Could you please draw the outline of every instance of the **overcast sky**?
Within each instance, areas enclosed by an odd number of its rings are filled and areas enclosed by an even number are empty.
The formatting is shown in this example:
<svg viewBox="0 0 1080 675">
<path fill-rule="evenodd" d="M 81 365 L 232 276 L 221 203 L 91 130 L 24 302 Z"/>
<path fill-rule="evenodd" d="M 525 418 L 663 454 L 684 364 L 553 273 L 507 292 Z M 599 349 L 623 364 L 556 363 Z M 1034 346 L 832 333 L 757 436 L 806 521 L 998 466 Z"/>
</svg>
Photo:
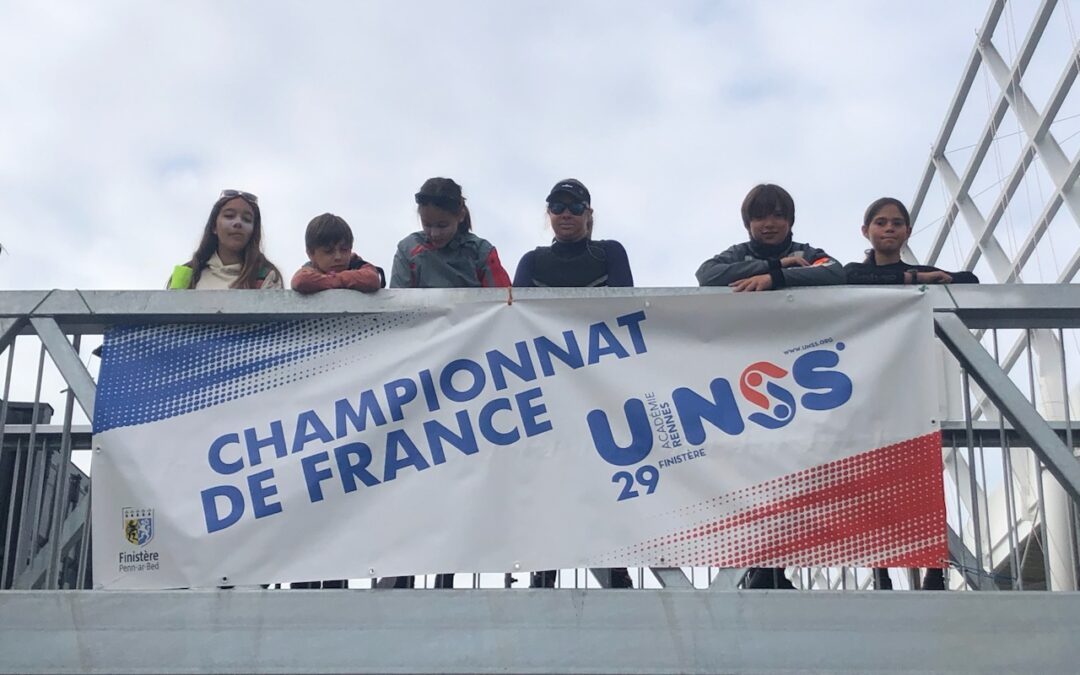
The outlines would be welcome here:
<svg viewBox="0 0 1080 675">
<path fill-rule="evenodd" d="M 906 2 L 296 2 L 61 2 L 17 3 L 0 0 L 0 62 L 4 63 L 0 119 L 0 255 L 0 288 L 161 288 L 174 265 L 188 260 L 219 190 L 234 187 L 260 195 L 267 253 L 288 276 L 305 260 L 302 231 L 312 216 L 331 210 L 353 225 L 359 254 L 389 269 L 396 242 L 418 227 L 412 195 L 429 176 L 451 176 L 465 187 L 477 233 L 495 243 L 510 274 L 523 252 L 550 240 L 543 211 L 546 192 L 559 178 L 578 177 L 592 190 L 597 237 L 618 239 L 626 246 L 638 286 L 690 286 L 701 261 L 746 237 L 739 216 L 740 200 L 751 186 L 765 180 L 787 186 L 797 203 L 796 235 L 846 261 L 862 257 L 861 213 L 869 201 L 886 194 L 910 201 L 987 7 L 985 0 Z"/>
</svg>

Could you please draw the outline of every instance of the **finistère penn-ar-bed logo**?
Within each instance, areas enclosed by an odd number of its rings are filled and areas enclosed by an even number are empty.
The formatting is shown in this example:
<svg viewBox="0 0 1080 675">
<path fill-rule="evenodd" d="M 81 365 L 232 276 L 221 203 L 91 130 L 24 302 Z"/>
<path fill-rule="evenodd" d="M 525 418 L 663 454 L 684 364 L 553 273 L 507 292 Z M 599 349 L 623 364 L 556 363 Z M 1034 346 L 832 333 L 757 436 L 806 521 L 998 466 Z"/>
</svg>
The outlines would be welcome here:
<svg viewBox="0 0 1080 675">
<path fill-rule="evenodd" d="M 143 508 L 123 507 L 122 512 L 123 529 L 125 537 L 130 543 L 141 547 L 147 545 L 154 537 L 154 510 L 150 508 Z"/>
</svg>

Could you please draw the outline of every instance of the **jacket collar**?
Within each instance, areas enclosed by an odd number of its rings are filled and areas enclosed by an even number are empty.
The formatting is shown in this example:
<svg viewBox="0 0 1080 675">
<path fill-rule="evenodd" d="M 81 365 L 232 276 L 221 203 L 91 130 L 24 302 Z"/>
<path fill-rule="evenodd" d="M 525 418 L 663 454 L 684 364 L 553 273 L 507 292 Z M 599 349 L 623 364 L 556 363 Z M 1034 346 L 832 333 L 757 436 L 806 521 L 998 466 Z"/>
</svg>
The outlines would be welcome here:
<svg viewBox="0 0 1080 675">
<path fill-rule="evenodd" d="M 759 242 L 751 238 L 748 243 L 749 248 L 755 257 L 766 259 L 778 258 L 791 249 L 793 239 L 793 235 L 790 231 L 786 238 L 780 244 L 770 245 Z"/>
</svg>

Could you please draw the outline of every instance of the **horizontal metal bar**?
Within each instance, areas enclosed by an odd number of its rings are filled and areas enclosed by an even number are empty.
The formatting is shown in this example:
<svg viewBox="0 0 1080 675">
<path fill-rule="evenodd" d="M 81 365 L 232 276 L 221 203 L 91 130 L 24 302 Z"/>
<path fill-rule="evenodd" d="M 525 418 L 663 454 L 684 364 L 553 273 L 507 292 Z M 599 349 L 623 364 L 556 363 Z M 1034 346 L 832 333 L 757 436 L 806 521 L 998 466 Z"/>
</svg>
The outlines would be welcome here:
<svg viewBox="0 0 1080 675">
<path fill-rule="evenodd" d="M 4 352 L 11 343 L 25 328 L 27 323 L 25 318 L 17 318 L 9 317 L 0 319 L 0 352 Z"/>
<path fill-rule="evenodd" d="M 84 425 L 72 424 L 71 429 L 74 449 L 88 449 L 92 433 L 91 425 Z M 36 428 L 36 436 L 60 436 L 63 432 L 63 425 L 55 424 L 38 424 Z M 5 439 L 9 436 L 29 436 L 32 424 L 6 424 L 5 429 Z M 85 443 L 86 448 L 79 447 L 79 443 Z"/>
<path fill-rule="evenodd" d="M 171 291 L 54 291 L 33 311 L 33 316 L 54 318 L 68 334 L 101 334 L 108 326 L 123 324 L 170 323 L 243 323 L 407 311 L 442 313 L 455 304 L 476 303 L 507 303 L 510 298 L 509 289 L 491 288 L 487 289 L 391 289 L 372 294 L 333 290 L 307 296 L 290 291 L 229 290 L 186 293 Z M 705 289 L 688 287 L 657 289 L 624 288 L 596 289 L 513 289 L 513 298 L 556 299 L 580 297 L 653 297 L 657 291 L 670 295 L 729 293 L 730 289 Z M 0 292 L 0 318 L 23 316 L 25 303 L 6 303 L 6 292 Z"/>
<path fill-rule="evenodd" d="M 957 285 L 942 287 L 955 301 L 955 312 L 969 328 L 1080 328 L 1080 287 L 1070 284 L 988 284 L 984 285 Z M 944 305 L 935 302 L 935 308 L 939 311 L 946 309 Z"/>
<path fill-rule="evenodd" d="M 660 590 L 635 591 L 547 590 L 408 591 L 258 590 L 148 592 L 0 592 L 0 668 L 3 672 L 244 673 L 258 672 L 541 673 L 894 672 L 1075 672 L 1076 634 L 1080 633 L 1080 593 L 997 593 L 744 591 L 724 593 Z"/>
<path fill-rule="evenodd" d="M 48 297 L 55 293 L 74 293 L 74 291 L 58 291 L 37 290 L 33 291 L 3 291 L 0 295 L 0 317 L 27 317 Z"/>
<path fill-rule="evenodd" d="M 978 421 L 972 423 L 972 430 L 976 446 L 986 448 L 998 448 L 1002 446 L 1001 439 L 1001 429 L 998 422 Z M 965 447 L 968 441 L 967 436 L 967 429 L 963 421 L 942 421 L 941 426 L 943 447 Z M 1011 448 L 1023 448 L 1026 453 L 1025 438 L 1009 424 L 1005 424 L 1005 437 L 1007 445 Z M 1067 425 L 1063 421 L 1047 423 L 1063 443 L 1067 443 Z M 1073 432 L 1073 447 L 1080 447 L 1080 421 L 1072 421 L 1070 425 Z"/>
<path fill-rule="evenodd" d="M 201 293 L 158 291 L 53 291 L 36 305 L 28 292 L 0 291 L 0 318 L 52 318 L 58 322 L 65 333 L 102 333 L 108 326 L 135 323 L 235 323 L 405 311 L 443 312 L 454 303 L 505 302 L 510 298 L 507 289 L 446 289 L 430 290 L 392 289 L 368 295 L 338 289 L 305 297 L 291 291 L 212 291 Z M 1080 327 L 1080 288 L 1070 284 L 988 284 L 984 285 L 932 286 L 925 289 L 929 300 L 936 310 L 953 309 L 971 327 L 1018 325 Z M 679 287 L 675 288 L 628 288 L 572 289 L 529 288 L 513 289 L 514 300 L 532 300 L 609 297 L 649 299 L 658 295 L 674 296 L 726 294 L 731 290 L 720 288 Z M 833 288 L 787 289 L 786 293 L 801 294 L 836 293 L 841 289 Z M 910 289 L 876 287 L 880 292 L 910 292 Z M 27 326 L 21 334 L 32 332 Z"/>
</svg>

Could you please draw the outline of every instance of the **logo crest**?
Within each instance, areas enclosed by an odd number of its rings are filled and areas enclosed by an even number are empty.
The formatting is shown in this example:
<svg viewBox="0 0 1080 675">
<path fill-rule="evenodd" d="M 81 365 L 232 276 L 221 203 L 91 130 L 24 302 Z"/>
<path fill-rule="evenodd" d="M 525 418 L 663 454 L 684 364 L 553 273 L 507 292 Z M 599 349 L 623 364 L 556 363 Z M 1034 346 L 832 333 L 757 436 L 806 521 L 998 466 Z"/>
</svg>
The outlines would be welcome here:
<svg viewBox="0 0 1080 675">
<path fill-rule="evenodd" d="M 124 507 L 122 511 L 123 530 L 126 538 L 130 543 L 141 547 L 147 545 L 154 537 L 154 511 L 150 508 L 140 508 Z"/>
</svg>

